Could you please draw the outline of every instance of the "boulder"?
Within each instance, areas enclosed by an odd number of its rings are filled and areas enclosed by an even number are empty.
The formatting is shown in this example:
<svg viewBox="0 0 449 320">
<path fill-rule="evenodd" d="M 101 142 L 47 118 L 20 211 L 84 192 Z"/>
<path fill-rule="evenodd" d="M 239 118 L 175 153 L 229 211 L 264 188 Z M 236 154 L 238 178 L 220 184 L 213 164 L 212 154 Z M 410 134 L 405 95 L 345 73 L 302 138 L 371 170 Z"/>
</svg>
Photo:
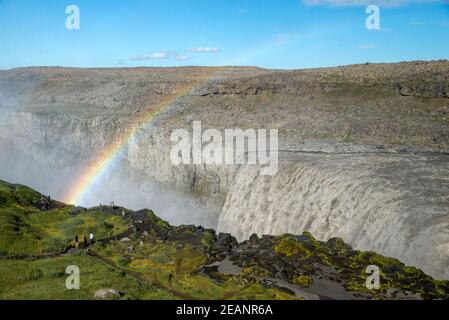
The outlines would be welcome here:
<svg viewBox="0 0 449 320">
<path fill-rule="evenodd" d="M 259 239 L 257 233 L 256 235 L 255 233 L 251 235 L 249 239 L 249 241 L 252 245 L 256 245 L 257 244 Z"/>
<path fill-rule="evenodd" d="M 95 292 L 95 296 L 93 296 L 97 299 L 104 299 L 102 300 L 109 299 L 117 299 L 121 296 L 119 291 L 115 289 L 102 289 Z"/>
<path fill-rule="evenodd" d="M 229 251 L 233 248 L 238 246 L 238 243 L 235 237 L 228 233 L 220 233 L 217 238 L 217 244 L 219 248 L 219 250 L 225 251 Z"/>
</svg>

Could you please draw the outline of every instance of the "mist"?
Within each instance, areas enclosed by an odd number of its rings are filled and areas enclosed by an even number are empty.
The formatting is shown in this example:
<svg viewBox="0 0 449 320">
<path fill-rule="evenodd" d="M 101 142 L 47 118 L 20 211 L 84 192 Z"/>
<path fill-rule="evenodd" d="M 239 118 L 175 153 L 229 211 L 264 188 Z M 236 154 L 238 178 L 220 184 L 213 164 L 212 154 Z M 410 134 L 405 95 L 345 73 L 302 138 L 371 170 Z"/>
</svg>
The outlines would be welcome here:
<svg viewBox="0 0 449 320">
<path fill-rule="evenodd" d="M 200 225 L 206 227 L 217 228 L 218 214 L 202 208 L 200 204 L 191 197 L 159 183 L 147 176 L 130 167 L 125 160 L 119 159 L 104 177 L 95 182 L 90 191 L 78 205 L 86 207 L 98 206 L 100 204 L 109 204 L 113 201 L 116 206 L 122 206 L 132 210 L 151 209 L 160 217 L 173 225 L 191 224 Z M 64 194 L 77 179 L 84 168 L 83 165 L 75 166 L 59 166 L 37 161 L 16 148 L 5 140 L 0 140 L 0 179 L 13 183 L 26 185 L 54 199 L 63 199 Z M 69 163 L 74 163 L 72 158 Z"/>
</svg>

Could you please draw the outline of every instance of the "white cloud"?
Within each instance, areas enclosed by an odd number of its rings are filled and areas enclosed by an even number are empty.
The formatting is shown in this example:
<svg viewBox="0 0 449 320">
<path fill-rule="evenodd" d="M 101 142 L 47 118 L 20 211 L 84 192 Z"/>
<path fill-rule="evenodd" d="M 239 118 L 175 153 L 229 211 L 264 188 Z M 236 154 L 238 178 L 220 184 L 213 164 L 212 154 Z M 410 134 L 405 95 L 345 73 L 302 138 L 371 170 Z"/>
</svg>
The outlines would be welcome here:
<svg viewBox="0 0 449 320">
<path fill-rule="evenodd" d="M 189 56 L 185 55 L 181 55 L 183 54 L 179 55 L 176 55 L 174 56 L 175 60 L 180 61 L 185 61 L 189 59 Z"/>
<path fill-rule="evenodd" d="M 306 5 L 317 5 L 340 6 L 361 6 L 376 5 L 388 7 L 392 7 L 396 6 L 405 5 L 413 3 L 449 3 L 449 0 L 301 0 Z"/>
<path fill-rule="evenodd" d="M 137 61 L 165 59 L 173 59 L 177 61 L 185 61 L 191 58 L 188 55 L 176 52 L 177 51 L 165 51 L 163 52 L 155 52 L 150 54 L 133 56 L 129 58 L 130 60 Z"/>
<path fill-rule="evenodd" d="M 216 53 L 220 52 L 220 49 L 216 48 L 204 47 L 196 47 L 198 48 L 193 48 L 189 49 L 190 52 L 199 53 Z"/>
<path fill-rule="evenodd" d="M 170 51 L 159 51 L 161 52 L 156 52 L 149 54 L 138 55 L 128 58 L 133 61 L 155 60 L 170 59 L 178 61 L 184 61 L 188 60 L 192 57 L 184 52 Z M 188 50 L 189 52 L 196 53 L 215 53 L 220 52 L 220 49 L 216 48 L 197 47 L 199 48 L 193 48 Z"/>
<path fill-rule="evenodd" d="M 376 46 L 373 44 L 361 44 L 363 45 L 359 45 L 358 48 L 363 49 L 374 49 Z"/>
<path fill-rule="evenodd" d="M 171 56 L 170 55 L 168 52 L 155 52 L 155 53 L 144 55 L 139 55 L 131 57 L 130 56 L 130 60 L 137 61 L 148 60 L 167 59 Z"/>
</svg>

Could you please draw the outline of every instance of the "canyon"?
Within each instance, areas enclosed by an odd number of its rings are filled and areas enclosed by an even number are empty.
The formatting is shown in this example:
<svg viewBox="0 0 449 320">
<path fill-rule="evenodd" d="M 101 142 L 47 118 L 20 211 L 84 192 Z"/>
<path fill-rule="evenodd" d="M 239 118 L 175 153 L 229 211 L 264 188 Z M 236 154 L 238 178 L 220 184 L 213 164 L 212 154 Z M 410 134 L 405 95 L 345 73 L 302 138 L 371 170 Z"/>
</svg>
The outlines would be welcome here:
<svg viewBox="0 0 449 320">
<path fill-rule="evenodd" d="M 116 163 L 94 192 L 77 205 L 90 206 L 111 201 L 136 210 L 149 206 L 172 224 L 200 224 L 233 234 L 240 240 L 248 239 L 253 233 L 279 235 L 286 233 L 299 234 L 308 230 L 322 242 L 338 236 L 358 250 L 371 250 L 393 257 L 420 268 L 434 277 L 449 279 L 449 251 L 449 61 L 420 62 L 392 64 L 370 64 L 306 70 L 268 70 L 250 67 L 93 69 L 38 67 L 0 71 L 0 179 L 30 185 L 62 201 L 67 189 L 99 153 L 133 127 L 139 128 L 121 152 Z M 279 169 L 275 176 L 262 176 L 255 165 L 174 165 L 170 159 L 171 146 L 170 135 L 176 129 L 191 129 L 193 121 L 201 121 L 203 129 L 277 129 L 279 133 Z M 147 123 L 139 123 L 142 116 L 161 105 L 165 106 Z"/>
</svg>

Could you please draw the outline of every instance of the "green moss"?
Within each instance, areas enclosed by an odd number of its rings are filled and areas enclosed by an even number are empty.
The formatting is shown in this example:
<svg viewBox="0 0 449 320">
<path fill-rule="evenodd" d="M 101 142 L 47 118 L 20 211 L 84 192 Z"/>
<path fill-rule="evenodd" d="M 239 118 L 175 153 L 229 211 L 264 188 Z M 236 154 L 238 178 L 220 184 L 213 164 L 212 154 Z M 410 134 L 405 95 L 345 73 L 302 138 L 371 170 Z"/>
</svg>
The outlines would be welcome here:
<svg viewBox="0 0 449 320">
<path fill-rule="evenodd" d="M 325 246 L 322 246 L 318 248 L 315 253 L 316 256 L 323 265 L 331 266 L 332 264 L 332 254 L 333 254 L 331 249 Z"/>
<path fill-rule="evenodd" d="M 329 247 L 335 252 L 346 252 L 349 248 L 349 246 L 340 238 L 332 238 L 326 243 L 328 247 Z"/>
<path fill-rule="evenodd" d="M 243 275 L 248 276 L 255 277 L 266 278 L 270 277 L 270 273 L 266 270 L 258 266 L 254 266 L 250 267 L 247 267 L 243 268 L 242 273 Z"/>
<path fill-rule="evenodd" d="M 299 255 L 303 257 L 305 257 L 310 256 L 311 252 L 295 239 L 289 236 L 288 236 L 281 238 L 281 239 L 278 244 L 274 247 L 275 252 L 278 253 L 286 255 L 288 257 Z"/>
<path fill-rule="evenodd" d="M 156 215 L 153 211 L 149 211 L 148 214 L 149 220 L 153 223 L 160 227 L 160 228 L 164 230 L 168 230 L 171 228 L 169 223 L 163 220 L 157 216 Z"/>
<path fill-rule="evenodd" d="M 319 241 L 316 240 L 310 232 L 306 231 L 304 231 L 302 235 L 302 236 L 307 238 L 318 247 L 319 247 L 320 244 Z"/>
<path fill-rule="evenodd" d="M 207 260 L 203 253 L 198 249 L 187 245 L 181 248 L 174 242 L 163 242 L 159 243 L 146 243 L 136 246 L 133 255 L 133 260 L 127 265 L 123 267 L 125 272 L 135 272 L 152 283 L 156 283 L 170 292 L 174 292 L 184 299 L 291 299 L 295 297 L 277 290 L 265 288 L 259 285 L 248 285 L 248 283 L 241 283 L 238 277 L 228 276 L 216 273 L 215 277 L 218 281 L 209 278 L 198 274 L 196 271 L 202 265 L 207 264 Z M 124 251 L 129 244 L 117 242 L 107 246 L 112 254 L 104 258 L 114 261 L 117 264 L 117 259 Z M 105 248 L 102 248 L 102 253 L 106 252 Z"/>
<path fill-rule="evenodd" d="M 211 248 L 215 245 L 216 241 L 216 237 L 215 234 L 210 232 L 211 231 L 206 230 L 204 233 L 203 237 L 201 240 L 201 244 L 205 246 L 207 248 Z"/>
<path fill-rule="evenodd" d="M 345 286 L 346 290 L 354 292 L 359 292 L 371 294 L 376 294 L 376 291 L 370 290 L 366 287 L 366 278 L 356 277 L 351 277 L 346 281 Z"/>
<path fill-rule="evenodd" d="M 235 295 L 232 299 L 239 300 L 301 300 L 292 295 L 276 289 L 272 288 L 266 288 L 257 283 L 253 283 L 242 290 Z"/>
<path fill-rule="evenodd" d="M 385 271 L 390 270 L 396 270 L 396 271 L 405 267 L 399 260 L 393 258 L 387 257 L 377 254 L 373 252 L 362 252 L 357 256 L 357 260 L 364 264 L 369 265 L 375 265 L 379 267 L 381 269 Z"/>
<path fill-rule="evenodd" d="M 310 287 L 310 286 L 313 282 L 312 278 L 310 276 L 306 275 L 301 275 L 297 277 L 293 280 L 293 283 L 301 287 L 306 288 Z"/>
</svg>

